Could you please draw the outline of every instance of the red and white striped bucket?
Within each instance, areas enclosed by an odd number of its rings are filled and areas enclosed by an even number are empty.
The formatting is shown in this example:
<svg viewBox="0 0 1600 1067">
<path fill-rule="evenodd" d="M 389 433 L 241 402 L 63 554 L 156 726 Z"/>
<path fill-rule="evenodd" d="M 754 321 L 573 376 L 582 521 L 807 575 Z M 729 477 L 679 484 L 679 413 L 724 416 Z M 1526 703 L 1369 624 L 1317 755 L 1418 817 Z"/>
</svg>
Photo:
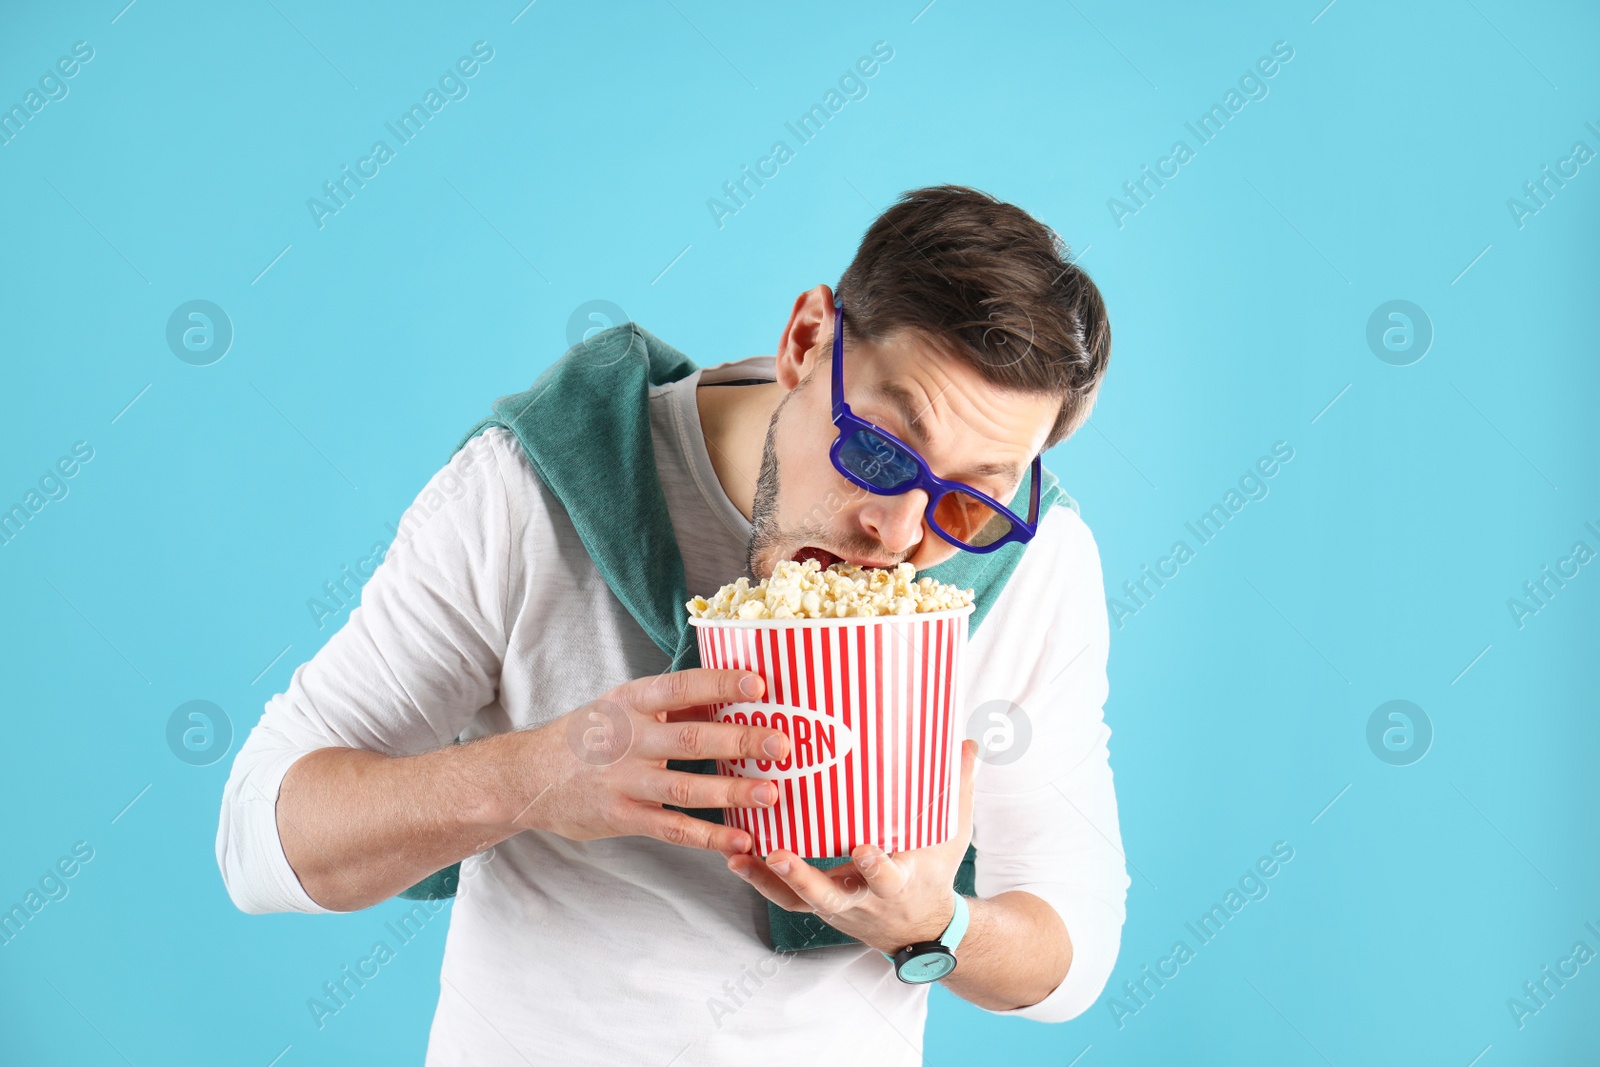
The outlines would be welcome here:
<svg viewBox="0 0 1600 1067">
<path fill-rule="evenodd" d="M 754 671 L 767 683 L 761 701 L 713 705 L 714 720 L 776 727 L 790 736 L 790 751 L 784 760 L 717 760 L 722 775 L 775 780 L 781 793 L 774 807 L 723 809 L 725 822 L 750 832 L 758 856 L 783 847 L 805 858 L 848 857 L 856 844 L 871 843 L 890 853 L 942 844 L 958 831 L 960 750 L 955 712 L 970 606 L 948 611 L 843 619 L 735 620 L 693 618 L 703 667 Z"/>
</svg>

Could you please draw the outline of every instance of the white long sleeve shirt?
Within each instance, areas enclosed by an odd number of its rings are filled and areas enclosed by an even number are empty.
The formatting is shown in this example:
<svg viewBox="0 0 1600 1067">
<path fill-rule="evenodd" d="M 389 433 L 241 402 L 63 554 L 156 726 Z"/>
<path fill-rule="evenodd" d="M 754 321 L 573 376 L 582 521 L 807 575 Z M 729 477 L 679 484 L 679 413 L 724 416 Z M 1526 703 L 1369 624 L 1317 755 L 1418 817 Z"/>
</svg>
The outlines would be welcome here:
<svg viewBox="0 0 1600 1067">
<path fill-rule="evenodd" d="M 768 902 L 727 868 L 721 854 L 637 836 L 584 842 L 526 830 L 467 863 L 453 904 L 426 1063 L 433 1066 L 544 1063 L 810 1064 L 823 1057 L 879 1065 L 920 1063 L 929 988 L 900 983 L 880 952 L 858 944 L 775 954 L 766 944 Z M 236 756 L 221 805 L 216 857 L 232 901 L 245 912 L 327 912 L 305 892 L 284 855 L 274 812 L 281 779 L 295 760 L 316 749 L 340 745 L 404 757 L 474 737 L 547 723 L 624 681 L 665 671 L 670 663 L 602 580 L 559 502 L 548 492 L 510 432 L 491 428 L 455 454 L 406 511 L 395 540 L 343 626 L 270 702 Z M 1004 699 L 1024 709 L 1032 734 L 1020 759 L 977 763 L 973 823 L 977 896 L 1029 891 L 1058 911 L 1075 953 L 1066 979 L 1039 1003 L 995 1014 L 1058 1023 L 1084 1012 L 1099 995 L 1116 960 L 1128 888 L 1103 716 L 1109 635 L 1097 546 L 1077 512 L 1053 506 L 989 615 L 969 641 L 958 713 L 964 737 L 973 708 Z M 775 377 L 772 356 L 709 367 L 650 392 L 651 429 L 659 473 L 692 594 L 708 594 L 745 571 L 750 525 L 724 493 L 706 452 L 695 397 L 696 386 Z"/>
</svg>

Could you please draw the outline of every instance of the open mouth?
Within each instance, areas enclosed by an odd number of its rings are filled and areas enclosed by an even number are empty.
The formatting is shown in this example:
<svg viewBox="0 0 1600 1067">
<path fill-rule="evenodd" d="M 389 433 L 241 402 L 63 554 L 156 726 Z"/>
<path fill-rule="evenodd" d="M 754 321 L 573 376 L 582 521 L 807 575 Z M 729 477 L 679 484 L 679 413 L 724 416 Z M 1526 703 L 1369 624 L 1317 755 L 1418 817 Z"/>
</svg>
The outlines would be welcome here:
<svg viewBox="0 0 1600 1067">
<path fill-rule="evenodd" d="M 825 570 L 833 564 L 842 561 L 841 557 L 826 550 L 813 546 L 805 546 L 795 553 L 792 558 L 797 562 L 803 563 L 811 558 L 817 560 L 821 569 Z"/>
<path fill-rule="evenodd" d="M 816 559 L 821 569 L 825 570 L 834 563 L 845 562 L 853 562 L 860 566 L 893 569 L 894 564 L 877 563 L 859 560 L 848 560 L 823 548 L 808 545 L 800 549 L 791 557 L 794 561 L 802 563 L 809 559 Z"/>
</svg>

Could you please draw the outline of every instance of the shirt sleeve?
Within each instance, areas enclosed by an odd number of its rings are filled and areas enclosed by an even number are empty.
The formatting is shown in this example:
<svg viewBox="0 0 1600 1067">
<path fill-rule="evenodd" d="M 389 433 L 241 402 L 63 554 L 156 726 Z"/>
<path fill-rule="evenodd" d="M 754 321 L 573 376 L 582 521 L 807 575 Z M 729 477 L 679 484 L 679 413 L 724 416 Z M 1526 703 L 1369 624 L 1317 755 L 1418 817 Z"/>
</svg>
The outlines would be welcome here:
<svg viewBox="0 0 1600 1067">
<path fill-rule="evenodd" d="M 496 693 L 507 643 L 509 590 L 521 571 L 511 552 L 513 512 L 505 472 L 514 469 L 516 442 L 507 432 L 493 427 L 469 441 L 429 482 L 405 513 L 383 557 L 360 590 L 360 603 L 324 646 L 294 672 L 288 690 L 272 697 L 235 757 L 223 794 L 216 845 L 217 860 L 230 898 L 243 912 L 328 912 L 306 893 L 283 852 L 275 813 L 279 787 L 288 768 L 306 753 L 329 746 L 363 749 L 394 756 L 418 754 L 452 742 Z M 343 594 L 353 596 L 355 581 L 349 581 Z"/>
<path fill-rule="evenodd" d="M 989 756 L 978 763 L 974 781 L 973 844 L 977 851 L 975 890 L 981 898 L 1019 890 L 1037 895 L 1056 910 L 1070 935 L 1074 954 L 1066 977 L 1055 990 L 1036 1004 L 991 1013 L 1050 1023 L 1073 1019 L 1093 1005 L 1108 981 L 1119 950 L 1128 885 L 1103 713 L 1108 687 L 1106 671 L 1109 632 L 1099 555 L 1092 533 L 1075 510 L 1055 507 L 968 649 L 984 666 L 966 702 L 973 719 L 965 736 L 980 737 L 993 730 Z"/>
</svg>

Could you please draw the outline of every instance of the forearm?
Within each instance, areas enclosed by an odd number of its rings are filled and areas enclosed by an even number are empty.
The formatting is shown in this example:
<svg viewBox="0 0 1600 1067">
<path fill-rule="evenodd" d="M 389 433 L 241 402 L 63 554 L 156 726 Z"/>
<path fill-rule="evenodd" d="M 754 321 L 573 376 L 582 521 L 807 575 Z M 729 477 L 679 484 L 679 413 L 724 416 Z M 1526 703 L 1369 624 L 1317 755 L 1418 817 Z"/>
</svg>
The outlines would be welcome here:
<svg viewBox="0 0 1600 1067">
<path fill-rule="evenodd" d="M 283 851 L 306 893 L 321 906 L 336 911 L 358 910 L 386 900 L 440 869 L 491 846 L 518 831 L 505 816 L 508 767 L 526 759 L 535 731 L 518 731 L 400 759 L 358 749 L 324 748 L 298 759 L 283 777 L 276 804 L 276 822 Z"/>
<path fill-rule="evenodd" d="M 1065 978 L 1072 963 L 1073 951 L 1070 937 L 1056 910 L 1036 895 L 1023 891 L 1010 891 L 991 898 L 968 898 L 969 927 L 957 950 L 958 966 L 942 983 L 951 992 L 987 1010 L 1002 1011 L 1034 1005 L 1050 995 Z"/>
</svg>

